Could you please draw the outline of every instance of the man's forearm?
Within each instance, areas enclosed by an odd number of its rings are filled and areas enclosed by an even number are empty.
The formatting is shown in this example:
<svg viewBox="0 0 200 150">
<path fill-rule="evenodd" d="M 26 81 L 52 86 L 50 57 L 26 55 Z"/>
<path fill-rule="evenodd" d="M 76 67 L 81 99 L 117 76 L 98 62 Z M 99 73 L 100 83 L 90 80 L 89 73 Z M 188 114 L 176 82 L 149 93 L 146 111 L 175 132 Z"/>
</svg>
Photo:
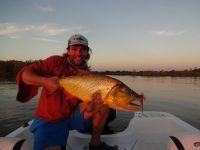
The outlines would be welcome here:
<svg viewBox="0 0 200 150">
<path fill-rule="evenodd" d="M 43 85 L 45 79 L 46 78 L 42 76 L 37 74 L 37 73 L 31 70 L 25 70 L 22 75 L 22 79 L 24 82 L 24 83 L 32 85 L 41 86 Z"/>
</svg>

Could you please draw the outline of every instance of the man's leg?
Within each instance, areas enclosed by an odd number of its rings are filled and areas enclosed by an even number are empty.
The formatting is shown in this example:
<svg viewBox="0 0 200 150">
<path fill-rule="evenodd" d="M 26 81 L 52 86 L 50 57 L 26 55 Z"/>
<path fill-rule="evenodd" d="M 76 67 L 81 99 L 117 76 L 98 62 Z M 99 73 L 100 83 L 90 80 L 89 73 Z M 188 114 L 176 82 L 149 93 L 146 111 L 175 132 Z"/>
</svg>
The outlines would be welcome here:
<svg viewBox="0 0 200 150">
<path fill-rule="evenodd" d="M 107 120 L 103 129 L 102 134 L 112 134 L 115 132 L 109 127 L 109 123 L 113 121 L 116 117 L 116 110 L 115 110 L 111 108 L 109 108 L 109 114 Z"/>
<path fill-rule="evenodd" d="M 63 150 L 64 146 L 65 147 L 68 135 L 69 130 L 68 125 L 68 120 L 66 119 L 67 120 L 62 120 L 58 122 L 54 123 L 51 123 L 45 122 L 41 125 L 39 126 L 33 131 L 34 135 L 34 150 Z"/>
<path fill-rule="evenodd" d="M 100 137 L 103 129 L 106 123 L 109 113 L 109 109 L 107 105 L 103 105 L 99 111 L 93 114 L 93 128 L 92 132 L 91 141 L 89 145 L 89 150 L 117 150 L 118 148 L 114 146 L 110 146 L 105 143 L 101 141 Z"/>
<path fill-rule="evenodd" d="M 107 120 L 109 112 L 109 109 L 107 105 L 103 105 L 99 111 L 95 113 L 94 112 L 93 119 L 93 124 L 92 133 L 91 140 L 91 144 L 96 145 L 100 144 L 101 143 L 100 136 L 103 129 Z"/>
</svg>

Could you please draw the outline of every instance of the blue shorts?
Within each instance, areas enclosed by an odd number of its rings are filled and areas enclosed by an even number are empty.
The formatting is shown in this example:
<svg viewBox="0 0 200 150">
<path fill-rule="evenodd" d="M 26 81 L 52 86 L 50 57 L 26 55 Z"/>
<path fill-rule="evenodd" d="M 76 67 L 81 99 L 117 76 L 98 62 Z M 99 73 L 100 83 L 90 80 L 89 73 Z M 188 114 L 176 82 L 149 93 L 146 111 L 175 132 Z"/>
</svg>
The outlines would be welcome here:
<svg viewBox="0 0 200 150">
<path fill-rule="evenodd" d="M 93 120 L 89 119 L 85 121 L 83 117 L 83 113 L 80 112 L 79 108 L 78 106 L 76 110 L 75 108 L 74 115 L 70 118 L 68 118 L 55 123 L 50 123 L 40 119 L 35 119 L 32 124 L 30 128 L 31 132 L 35 133 L 34 134 L 34 150 L 40 150 L 46 147 L 60 145 L 66 145 L 67 143 L 67 139 L 69 134 L 69 130 L 74 130 L 74 129 L 83 131 L 87 131 L 92 125 L 92 121 Z"/>
</svg>

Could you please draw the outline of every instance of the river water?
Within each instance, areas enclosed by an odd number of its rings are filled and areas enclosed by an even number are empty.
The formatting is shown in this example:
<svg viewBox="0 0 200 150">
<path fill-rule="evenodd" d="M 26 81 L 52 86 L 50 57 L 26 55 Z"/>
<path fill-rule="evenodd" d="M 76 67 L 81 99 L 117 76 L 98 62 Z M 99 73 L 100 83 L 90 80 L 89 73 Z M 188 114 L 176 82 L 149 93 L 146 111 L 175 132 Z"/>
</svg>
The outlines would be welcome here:
<svg viewBox="0 0 200 150">
<path fill-rule="evenodd" d="M 123 76 L 111 76 L 118 79 L 119 79 L 135 91 L 139 93 L 143 93 L 147 96 L 147 100 L 144 104 L 144 110 L 161 111 L 167 112 L 172 114 L 187 122 L 200 130 L 200 77 L 157 77 Z M 21 103 L 16 101 L 17 87 L 15 83 L 9 82 L 0 82 L 0 136 L 4 136 L 17 128 L 33 118 L 33 114 L 38 101 L 37 102 L 38 96 L 32 100 L 26 103 Z M 129 121 L 133 116 L 133 112 L 117 111 L 117 117 L 114 122 L 110 124 L 115 131 L 121 131 L 127 127 Z"/>
</svg>

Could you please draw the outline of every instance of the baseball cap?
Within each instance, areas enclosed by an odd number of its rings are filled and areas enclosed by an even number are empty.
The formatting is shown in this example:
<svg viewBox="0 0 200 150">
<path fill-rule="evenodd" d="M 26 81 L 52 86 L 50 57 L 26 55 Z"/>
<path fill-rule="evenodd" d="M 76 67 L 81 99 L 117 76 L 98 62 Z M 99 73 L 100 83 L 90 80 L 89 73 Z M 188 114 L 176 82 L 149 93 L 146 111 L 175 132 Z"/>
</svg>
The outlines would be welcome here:
<svg viewBox="0 0 200 150">
<path fill-rule="evenodd" d="M 72 35 L 69 39 L 68 42 L 68 46 L 79 44 L 81 45 L 88 46 L 88 42 L 87 38 L 82 35 L 78 34 L 74 34 L 76 35 Z"/>
</svg>

